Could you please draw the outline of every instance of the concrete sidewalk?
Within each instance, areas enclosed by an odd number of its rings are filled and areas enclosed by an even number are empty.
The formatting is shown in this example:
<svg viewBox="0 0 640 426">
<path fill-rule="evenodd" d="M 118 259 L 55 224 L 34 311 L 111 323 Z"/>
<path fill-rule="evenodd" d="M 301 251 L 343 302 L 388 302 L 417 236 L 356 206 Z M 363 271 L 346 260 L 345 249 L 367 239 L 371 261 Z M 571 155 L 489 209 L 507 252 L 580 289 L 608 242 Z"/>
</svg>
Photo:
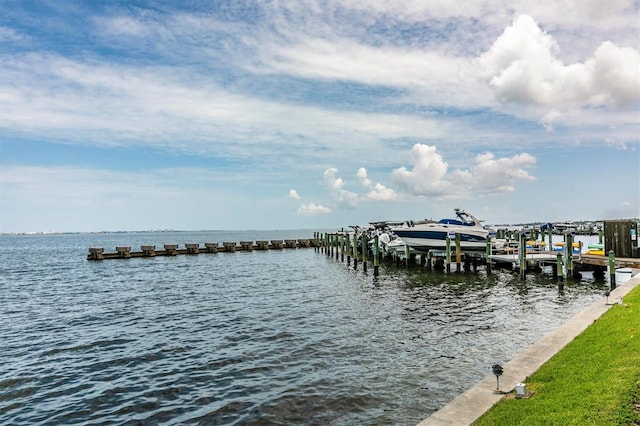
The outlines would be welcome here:
<svg viewBox="0 0 640 426">
<path fill-rule="evenodd" d="M 535 372 L 554 355 L 609 309 L 612 305 L 607 305 L 604 296 L 600 299 L 554 330 L 510 361 L 503 365 L 504 372 L 500 379 L 500 389 L 508 391 L 513 390 L 518 383 L 525 382 L 527 377 Z M 425 420 L 417 426 L 458 425 L 470 425 L 501 399 L 503 395 L 493 393 L 496 383 L 495 375 L 489 374 L 482 380 Z M 612 291 L 608 299 L 609 304 L 617 303 L 633 288 L 640 283 L 640 273 Z"/>
</svg>

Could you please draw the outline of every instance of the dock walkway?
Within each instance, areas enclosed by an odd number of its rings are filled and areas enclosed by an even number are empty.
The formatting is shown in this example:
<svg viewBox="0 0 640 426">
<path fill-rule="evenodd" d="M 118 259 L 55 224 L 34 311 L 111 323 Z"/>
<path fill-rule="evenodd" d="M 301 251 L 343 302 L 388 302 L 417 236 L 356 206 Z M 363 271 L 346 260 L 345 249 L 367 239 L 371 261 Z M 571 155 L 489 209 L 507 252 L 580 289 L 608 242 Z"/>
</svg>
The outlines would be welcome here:
<svg viewBox="0 0 640 426">
<path fill-rule="evenodd" d="M 574 254 L 572 259 L 574 264 L 579 265 L 586 265 L 604 267 L 609 266 L 609 260 L 608 256 L 598 255 L 578 254 Z M 546 251 L 547 252 L 527 253 L 525 259 L 530 264 L 555 264 L 557 261 L 558 252 L 554 252 Z M 488 257 L 495 263 L 519 265 L 519 255 L 516 253 L 505 253 L 503 254 L 492 254 Z M 614 261 L 616 268 L 623 268 L 628 267 L 640 269 L 640 258 L 629 258 L 615 257 Z"/>
</svg>

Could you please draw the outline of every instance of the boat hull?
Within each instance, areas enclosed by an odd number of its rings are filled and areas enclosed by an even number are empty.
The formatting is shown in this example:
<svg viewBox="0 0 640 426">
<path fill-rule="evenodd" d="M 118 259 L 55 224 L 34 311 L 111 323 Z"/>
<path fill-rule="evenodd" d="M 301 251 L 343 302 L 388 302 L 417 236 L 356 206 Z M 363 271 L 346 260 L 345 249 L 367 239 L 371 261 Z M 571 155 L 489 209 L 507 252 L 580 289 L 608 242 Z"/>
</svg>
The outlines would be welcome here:
<svg viewBox="0 0 640 426">
<path fill-rule="evenodd" d="M 407 245 L 416 250 L 422 252 L 438 249 L 445 249 L 447 233 L 454 230 L 460 237 L 460 243 L 461 249 L 468 251 L 482 251 L 486 249 L 487 241 L 487 232 L 478 233 L 461 231 L 452 229 L 446 230 L 420 230 L 409 228 L 405 229 L 395 229 L 394 231 Z M 455 240 L 451 240 L 451 246 L 455 248 Z"/>
</svg>

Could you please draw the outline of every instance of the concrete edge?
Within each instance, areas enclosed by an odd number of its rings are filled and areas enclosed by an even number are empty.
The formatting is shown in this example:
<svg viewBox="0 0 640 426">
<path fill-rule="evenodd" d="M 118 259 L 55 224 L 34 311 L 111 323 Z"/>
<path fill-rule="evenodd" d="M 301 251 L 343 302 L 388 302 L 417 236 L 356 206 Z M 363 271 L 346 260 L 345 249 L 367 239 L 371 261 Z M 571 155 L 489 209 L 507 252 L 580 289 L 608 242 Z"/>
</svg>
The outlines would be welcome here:
<svg viewBox="0 0 640 426">
<path fill-rule="evenodd" d="M 566 345 L 618 302 L 632 289 L 640 284 L 640 273 L 611 292 L 607 304 L 604 298 L 595 302 L 549 333 L 503 366 L 504 372 L 500 379 L 500 389 L 510 391 L 515 388 L 516 384 L 523 382 Z M 494 393 L 497 378 L 490 373 L 486 377 L 426 419 L 419 423 L 420 426 L 470 425 L 505 396 Z"/>
</svg>

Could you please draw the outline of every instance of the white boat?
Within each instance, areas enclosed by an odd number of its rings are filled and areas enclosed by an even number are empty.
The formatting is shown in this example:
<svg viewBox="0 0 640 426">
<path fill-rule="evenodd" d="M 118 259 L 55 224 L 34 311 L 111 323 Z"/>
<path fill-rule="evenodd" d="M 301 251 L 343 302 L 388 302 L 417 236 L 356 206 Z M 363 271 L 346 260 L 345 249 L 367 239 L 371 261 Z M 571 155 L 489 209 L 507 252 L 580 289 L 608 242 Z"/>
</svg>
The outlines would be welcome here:
<svg viewBox="0 0 640 426">
<path fill-rule="evenodd" d="M 401 258 L 404 258 L 406 255 L 406 245 L 404 241 L 400 238 L 395 238 L 386 244 L 386 252 L 390 255 L 397 255 Z M 417 250 L 413 249 L 414 248 L 409 247 L 409 254 L 411 255 L 417 253 Z"/>
<path fill-rule="evenodd" d="M 479 220 L 469 213 L 461 209 L 455 209 L 456 219 L 442 219 L 438 221 L 427 221 L 415 223 L 409 222 L 403 226 L 393 228 L 392 231 L 408 245 L 412 248 L 418 251 L 423 252 L 435 249 L 445 249 L 447 236 L 450 235 L 452 247 L 455 247 L 455 236 L 459 235 L 461 248 L 463 250 L 485 250 L 490 230 L 484 227 Z"/>
</svg>

